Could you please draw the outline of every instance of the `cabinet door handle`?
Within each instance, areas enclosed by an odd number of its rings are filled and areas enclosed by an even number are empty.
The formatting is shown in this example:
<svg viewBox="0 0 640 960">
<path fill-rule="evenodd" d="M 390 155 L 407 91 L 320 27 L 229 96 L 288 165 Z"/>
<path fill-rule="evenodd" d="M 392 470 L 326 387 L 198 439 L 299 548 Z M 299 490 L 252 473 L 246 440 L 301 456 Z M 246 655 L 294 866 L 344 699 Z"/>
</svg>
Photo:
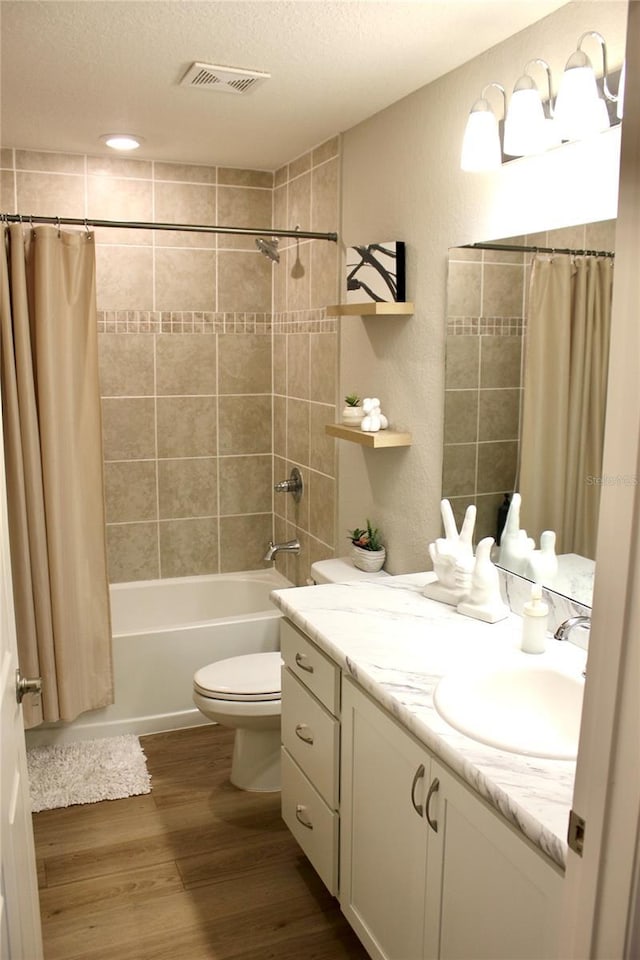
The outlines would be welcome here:
<svg viewBox="0 0 640 960">
<path fill-rule="evenodd" d="M 302 661 L 307 659 L 306 655 L 298 653 L 295 653 L 295 662 L 298 667 L 306 672 L 313 673 L 314 669 L 312 665 L 305 665 Z"/>
<path fill-rule="evenodd" d="M 297 724 L 295 728 L 295 732 L 299 739 L 308 744 L 313 745 L 314 741 L 313 735 L 309 734 L 305 735 L 304 732 L 310 730 L 306 724 Z"/>
<path fill-rule="evenodd" d="M 415 773 L 411 788 L 411 802 L 418 815 L 422 818 L 424 813 L 423 805 L 416 803 L 415 794 L 416 788 L 418 781 L 424 777 L 425 772 L 425 768 L 423 764 L 420 764 Z"/>
<path fill-rule="evenodd" d="M 313 831 L 313 824 L 304 818 L 302 815 L 306 811 L 306 807 L 301 804 L 297 804 L 295 811 L 296 819 L 306 828 Z"/>
<path fill-rule="evenodd" d="M 432 830 L 437 833 L 438 831 L 438 822 L 430 816 L 430 802 L 433 795 L 439 791 L 439 779 L 435 777 L 430 786 L 425 803 L 425 813 L 427 821 Z"/>
</svg>

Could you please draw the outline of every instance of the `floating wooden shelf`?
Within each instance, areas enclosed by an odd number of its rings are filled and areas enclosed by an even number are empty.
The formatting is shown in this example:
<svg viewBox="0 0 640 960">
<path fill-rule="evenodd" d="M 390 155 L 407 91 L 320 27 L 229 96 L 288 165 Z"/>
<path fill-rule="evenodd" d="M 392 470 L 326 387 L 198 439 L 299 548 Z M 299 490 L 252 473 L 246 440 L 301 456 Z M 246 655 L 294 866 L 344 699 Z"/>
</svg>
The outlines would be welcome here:
<svg viewBox="0 0 640 960">
<path fill-rule="evenodd" d="M 399 316 L 410 315 L 415 312 L 414 303 L 410 302 L 369 302 L 357 304 L 340 304 L 326 307 L 326 316 Z"/>
<path fill-rule="evenodd" d="M 410 433 L 396 431 L 388 429 L 372 433 L 364 432 L 358 427 L 354 427 L 341 424 L 327 424 L 324 429 L 327 435 L 359 444 L 366 447 L 373 448 L 410 446 L 412 442 L 412 437 Z"/>
</svg>

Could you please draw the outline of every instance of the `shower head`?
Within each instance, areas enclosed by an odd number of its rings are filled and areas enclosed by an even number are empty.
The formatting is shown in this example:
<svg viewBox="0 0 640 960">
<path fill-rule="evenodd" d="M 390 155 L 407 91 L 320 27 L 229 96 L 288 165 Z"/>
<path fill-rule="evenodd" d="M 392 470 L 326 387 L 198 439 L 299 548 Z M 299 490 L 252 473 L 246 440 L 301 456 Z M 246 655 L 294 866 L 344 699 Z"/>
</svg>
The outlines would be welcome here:
<svg viewBox="0 0 640 960">
<path fill-rule="evenodd" d="M 279 263 L 280 257 L 278 250 L 278 239 L 276 238 L 266 239 L 262 237 L 257 237 L 255 241 L 257 247 L 260 252 L 274 262 Z"/>
</svg>

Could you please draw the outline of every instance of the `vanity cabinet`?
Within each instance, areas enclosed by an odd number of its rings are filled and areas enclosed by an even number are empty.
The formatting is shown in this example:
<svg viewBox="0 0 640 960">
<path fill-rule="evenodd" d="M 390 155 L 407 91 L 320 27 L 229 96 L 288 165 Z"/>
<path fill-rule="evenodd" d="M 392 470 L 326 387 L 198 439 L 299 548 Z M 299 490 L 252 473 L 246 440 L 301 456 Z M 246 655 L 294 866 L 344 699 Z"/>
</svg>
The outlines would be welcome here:
<svg viewBox="0 0 640 960">
<path fill-rule="evenodd" d="M 330 892 L 337 896 L 338 886 L 339 801 L 340 699 L 340 671 L 336 664 L 288 621 L 282 620 L 281 625 L 282 684 L 281 749 L 282 777 L 282 817 Z"/>
<path fill-rule="evenodd" d="M 343 680 L 342 722 L 340 903 L 343 911 L 374 960 L 516 960 L 554 958 L 562 888 L 561 873 L 434 757 L 398 723 L 348 679 Z"/>
</svg>

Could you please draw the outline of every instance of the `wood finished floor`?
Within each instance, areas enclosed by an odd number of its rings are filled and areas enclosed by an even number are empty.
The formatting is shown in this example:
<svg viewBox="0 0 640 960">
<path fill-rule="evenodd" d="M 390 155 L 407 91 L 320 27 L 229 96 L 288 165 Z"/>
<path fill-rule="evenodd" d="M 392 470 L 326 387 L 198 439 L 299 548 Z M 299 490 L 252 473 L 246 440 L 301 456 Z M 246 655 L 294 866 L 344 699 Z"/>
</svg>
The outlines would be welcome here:
<svg viewBox="0 0 640 960">
<path fill-rule="evenodd" d="M 282 821 L 279 794 L 252 794 L 235 789 L 229 781 L 233 731 L 211 725 L 141 738 L 153 782 L 150 795 L 42 812 L 33 816 L 46 960 L 283 960 L 367 960 L 367 954 Z"/>
</svg>

